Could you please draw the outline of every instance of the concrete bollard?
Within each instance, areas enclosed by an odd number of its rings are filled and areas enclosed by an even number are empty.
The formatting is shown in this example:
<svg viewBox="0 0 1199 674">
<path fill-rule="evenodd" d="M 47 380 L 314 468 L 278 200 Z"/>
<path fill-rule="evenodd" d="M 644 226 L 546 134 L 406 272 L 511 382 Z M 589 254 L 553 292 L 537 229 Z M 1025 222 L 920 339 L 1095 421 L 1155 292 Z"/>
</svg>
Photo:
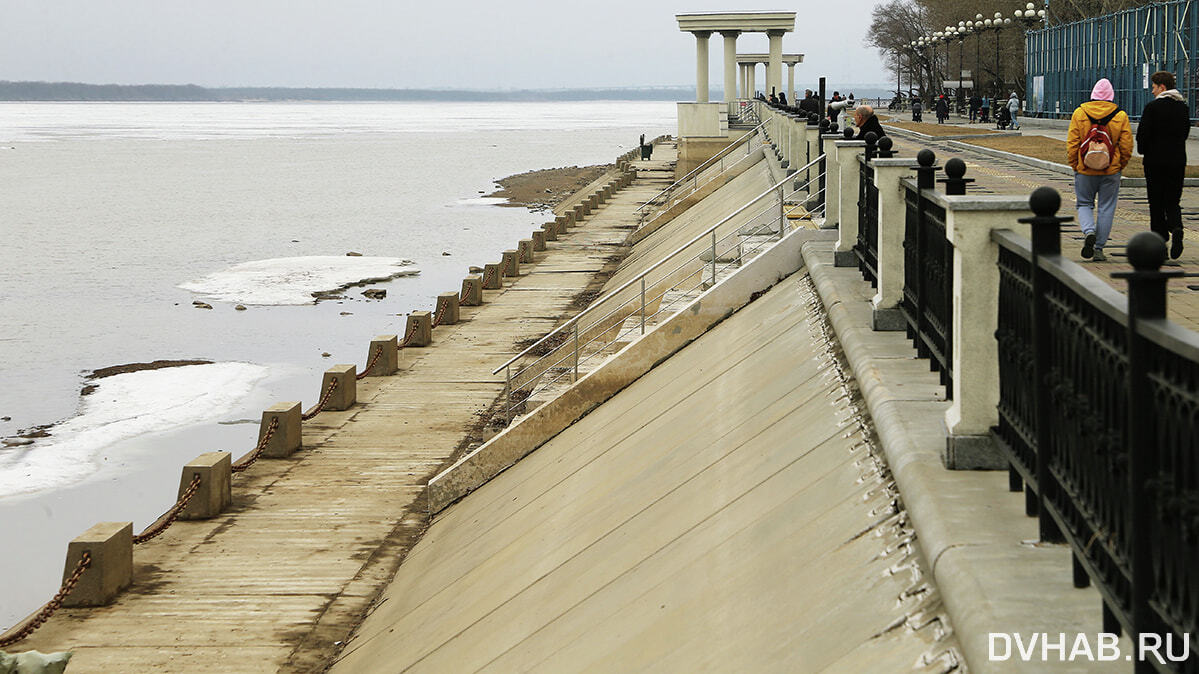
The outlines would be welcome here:
<svg viewBox="0 0 1199 674">
<path fill-rule="evenodd" d="M 379 335 L 372 340 L 368 350 L 366 364 L 370 365 L 377 351 L 382 347 L 382 353 L 366 375 L 370 377 L 387 376 L 394 374 L 398 369 L 398 335 Z"/>
<path fill-rule="evenodd" d="M 565 221 L 567 228 L 572 227 L 577 225 L 578 213 L 576 209 L 572 207 L 572 209 L 566 212 L 563 217 L 567 218 Z"/>
<path fill-rule="evenodd" d="M 543 230 L 536 230 L 532 232 L 533 251 L 543 251 L 547 250 L 547 232 Z"/>
<path fill-rule="evenodd" d="M 496 263 L 486 263 L 484 273 L 481 279 L 481 285 L 483 289 L 502 289 L 502 264 Z"/>
<path fill-rule="evenodd" d="M 214 518 L 231 505 L 231 467 L 232 461 L 230 452 L 217 451 L 201 454 L 183 467 L 177 498 L 182 497 L 196 475 L 200 478 L 198 489 L 180 512 L 178 518 L 182 520 L 197 520 Z"/>
<path fill-rule="evenodd" d="M 459 320 L 459 297 L 458 293 L 450 292 L 445 293 L 440 293 L 437 298 L 436 311 L 440 318 L 438 325 L 451 325 L 456 324 Z"/>
<path fill-rule="evenodd" d="M 277 428 L 262 451 L 261 456 L 268 458 L 286 458 L 301 447 L 302 441 L 302 416 L 301 403 L 297 401 L 275 404 L 263 412 L 258 442 L 261 442 L 273 419 L 278 418 L 279 422 Z"/>
<path fill-rule="evenodd" d="M 534 251 L 533 249 L 534 243 L 532 239 L 522 239 L 518 241 L 518 262 L 531 264 L 534 263 Z"/>
<path fill-rule="evenodd" d="M 586 214 L 584 205 L 580 203 L 575 205 L 572 210 L 573 216 L 573 224 L 577 227 Z"/>
<path fill-rule="evenodd" d="M 132 583 L 133 560 L 132 522 L 100 522 L 69 542 L 63 577 L 64 581 L 73 574 L 85 551 L 91 556 L 90 566 L 83 572 L 73 590 L 62 602 L 62 606 L 69 607 L 103 606 L 111 603 L 121 591 Z"/>
<path fill-rule="evenodd" d="M 520 269 L 519 254 L 517 250 L 504 250 L 501 264 L 502 266 L 503 275 L 507 277 L 516 277 L 520 275 Z"/>
<path fill-rule="evenodd" d="M 571 223 L 573 218 L 573 212 L 566 214 L 557 216 L 554 222 L 558 236 L 564 234 Z"/>
<path fill-rule="evenodd" d="M 466 277 L 463 281 L 460 299 L 460 305 L 465 306 L 479 306 L 483 303 L 482 296 L 483 284 L 481 275 L 474 275 Z"/>
<path fill-rule="evenodd" d="M 556 241 L 558 238 L 558 228 L 559 226 L 557 222 L 547 222 L 542 225 L 543 232 L 546 241 Z"/>
<path fill-rule="evenodd" d="M 332 383 L 335 379 L 338 383 L 323 409 L 331 411 L 340 411 L 348 409 L 356 402 L 356 366 L 352 364 L 338 364 L 326 370 L 323 376 L 320 395 L 322 399 Z"/>
<path fill-rule="evenodd" d="M 432 317 L 429 311 L 414 311 L 408 315 L 405 334 L 410 336 L 407 340 L 405 346 L 412 347 L 422 347 L 427 346 L 431 343 L 432 333 Z"/>
</svg>

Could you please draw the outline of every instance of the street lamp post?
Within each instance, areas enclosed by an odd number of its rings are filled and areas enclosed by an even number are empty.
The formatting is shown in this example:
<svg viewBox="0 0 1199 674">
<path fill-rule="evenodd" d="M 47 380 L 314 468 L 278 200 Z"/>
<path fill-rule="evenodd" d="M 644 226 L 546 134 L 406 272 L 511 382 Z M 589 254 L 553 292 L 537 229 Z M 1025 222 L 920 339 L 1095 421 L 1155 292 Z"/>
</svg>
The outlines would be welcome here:
<svg viewBox="0 0 1199 674">
<path fill-rule="evenodd" d="M 1034 26 L 1046 20 L 1046 13 L 1044 9 L 1036 11 L 1034 3 L 1028 2 L 1023 10 L 1018 9 L 1013 12 L 1013 17 L 1021 24 L 1024 34 L 1032 30 Z M 1024 74 L 1026 79 L 1028 70 L 1027 55 L 1026 53 L 1024 63 Z M 1011 21 L 1009 19 L 1005 19 L 1005 24 Z"/>
</svg>

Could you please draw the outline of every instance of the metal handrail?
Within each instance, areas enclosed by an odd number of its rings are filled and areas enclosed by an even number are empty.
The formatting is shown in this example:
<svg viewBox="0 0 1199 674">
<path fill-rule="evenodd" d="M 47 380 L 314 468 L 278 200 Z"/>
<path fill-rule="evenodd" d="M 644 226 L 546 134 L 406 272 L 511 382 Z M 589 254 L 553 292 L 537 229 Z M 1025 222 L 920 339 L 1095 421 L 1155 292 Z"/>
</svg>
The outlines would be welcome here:
<svg viewBox="0 0 1199 674">
<path fill-rule="evenodd" d="M 760 194 L 750 200 L 738 209 L 659 260 L 636 276 L 592 303 L 585 309 L 492 371 L 493 376 L 529 353 L 555 335 L 578 323 L 581 319 L 608 300 L 627 289 L 653 271 L 665 264 L 673 257 L 683 252 L 724 225 L 762 199 L 766 197 L 790 180 L 795 180 L 794 175 L 787 175 Z M 796 171 L 796 173 L 803 171 L 817 164 L 824 157 L 821 155 Z M 809 180 L 805 185 L 813 181 Z"/>
<path fill-rule="evenodd" d="M 671 202 L 669 199 L 662 204 L 662 210 L 660 210 L 647 220 L 639 223 L 638 229 L 647 227 L 656 221 L 666 213 L 669 213 L 668 205 L 677 204 L 679 201 Z M 752 152 L 745 155 L 726 168 L 722 168 L 721 173 L 703 184 L 706 185 L 713 180 L 736 167 L 743 162 L 756 156 Z M 688 195 L 680 198 L 680 200 L 694 194 L 699 190 L 700 186 L 696 184 Z"/>
<path fill-rule="evenodd" d="M 754 137 L 757 131 L 761 129 L 766 122 L 763 122 L 742 137 L 725 147 L 699 166 L 694 169 L 683 177 L 679 179 L 644 203 L 633 212 L 635 213 L 639 212 L 647 206 L 653 203 L 660 197 L 676 188 L 712 165 L 719 159 L 721 159 L 735 147 L 740 144 Z"/>
</svg>

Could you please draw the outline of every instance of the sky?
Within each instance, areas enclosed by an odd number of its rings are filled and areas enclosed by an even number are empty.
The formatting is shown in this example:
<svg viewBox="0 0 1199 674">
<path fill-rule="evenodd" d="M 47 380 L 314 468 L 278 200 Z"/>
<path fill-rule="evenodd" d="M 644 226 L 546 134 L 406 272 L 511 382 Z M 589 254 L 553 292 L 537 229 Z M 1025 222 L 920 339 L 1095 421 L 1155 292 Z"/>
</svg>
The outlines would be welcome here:
<svg viewBox="0 0 1199 674">
<path fill-rule="evenodd" d="M 0 0 L 0 80 L 35 80 L 130 84 L 197 84 L 203 86 L 261 86 L 498 89 L 695 85 L 695 39 L 678 29 L 675 13 L 732 10 L 796 11 L 796 31 L 784 36 L 783 51 L 805 53 L 805 62 L 795 70 L 799 89 L 823 75 L 832 83 L 889 83 L 877 52 L 861 45 L 869 20 L 869 5 L 847 6 L 816 0 L 770 5 L 730 0 L 714 5 L 655 0 L 606 0 L 599 2 L 394 0 Z M 710 82 L 715 90 L 723 81 L 721 38 L 714 34 L 710 50 Z M 764 34 L 746 34 L 738 40 L 738 52 L 766 52 L 767 40 Z"/>
</svg>

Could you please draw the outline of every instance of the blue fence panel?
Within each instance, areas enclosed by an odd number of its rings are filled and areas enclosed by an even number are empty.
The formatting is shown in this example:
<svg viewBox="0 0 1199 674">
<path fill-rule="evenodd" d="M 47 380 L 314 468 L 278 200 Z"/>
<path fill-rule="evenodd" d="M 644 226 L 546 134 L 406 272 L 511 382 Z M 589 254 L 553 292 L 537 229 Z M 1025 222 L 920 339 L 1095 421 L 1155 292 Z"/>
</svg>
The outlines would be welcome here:
<svg viewBox="0 0 1199 674">
<path fill-rule="evenodd" d="M 1079 104 L 1089 100 L 1091 88 L 1099 78 L 1106 77 L 1112 82 L 1118 104 L 1135 120 L 1151 97 L 1147 83 L 1148 75 L 1161 69 L 1176 74 L 1179 89 L 1189 103 L 1193 120 L 1198 113 L 1196 97 L 1196 69 L 1199 64 L 1199 0 L 1173 0 L 1074 22 L 1026 32 L 1026 90 L 1028 94 L 1028 113 L 1048 117 L 1068 117 Z"/>
</svg>

